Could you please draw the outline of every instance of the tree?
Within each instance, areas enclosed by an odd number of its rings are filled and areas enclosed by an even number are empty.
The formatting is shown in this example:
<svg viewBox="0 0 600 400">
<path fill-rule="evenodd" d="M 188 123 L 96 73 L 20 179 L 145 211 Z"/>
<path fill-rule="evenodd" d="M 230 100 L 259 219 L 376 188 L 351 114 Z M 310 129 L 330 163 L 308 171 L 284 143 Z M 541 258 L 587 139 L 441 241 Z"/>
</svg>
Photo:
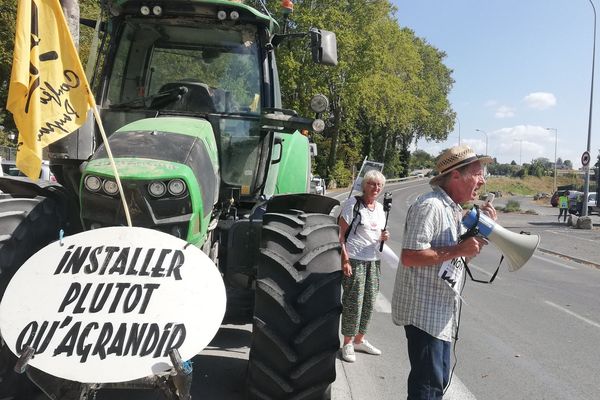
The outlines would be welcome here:
<svg viewBox="0 0 600 400">
<path fill-rule="evenodd" d="M 443 140 L 452 129 L 455 117 L 447 97 L 452 84 L 451 71 L 443 65 L 444 54 L 415 36 L 414 31 L 400 28 L 395 18 L 395 9 L 388 0 L 297 0 L 293 17 L 293 26 L 296 31 L 307 31 L 310 26 L 335 31 L 338 42 L 338 66 L 331 68 L 315 66 L 305 52 L 305 45 L 300 40 L 280 46 L 278 56 L 280 75 L 287 77 L 281 83 L 285 106 L 306 114 L 310 96 L 318 92 L 326 94 L 330 100 L 329 125 L 323 133 L 313 135 L 314 141 L 323 144 L 328 152 L 320 151 L 317 160 L 318 174 L 337 179 L 333 172 L 340 159 L 349 170 L 358 165 L 367 154 L 373 160 L 386 162 L 384 173 L 389 177 L 406 175 L 410 156 L 408 149 L 415 138 L 430 140 Z M 278 9 L 279 1 L 271 0 L 267 3 L 270 9 Z M 253 6 L 260 3 L 256 0 L 247 2 Z"/>
<path fill-rule="evenodd" d="M 569 160 L 564 160 L 563 165 L 564 163 L 564 166 L 568 169 L 573 169 L 573 165 L 571 161 Z"/>
<path fill-rule="evenodd" d="M 411 154 L 410 165 L 410 169 L 413 170 L 418 169 L 433 168 L 435 165 L 435 158 L 431 155 L 425 151 L 421 150 L 416 150 Z"/>
</svg>

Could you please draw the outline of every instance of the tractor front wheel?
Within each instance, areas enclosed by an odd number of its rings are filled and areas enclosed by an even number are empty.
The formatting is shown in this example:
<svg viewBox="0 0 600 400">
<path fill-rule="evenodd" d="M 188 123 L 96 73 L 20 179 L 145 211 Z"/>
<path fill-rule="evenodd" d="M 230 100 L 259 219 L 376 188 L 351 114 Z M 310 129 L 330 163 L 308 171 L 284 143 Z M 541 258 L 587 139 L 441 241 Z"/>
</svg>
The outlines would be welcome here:
<svg viewBox="0 0 600 400">
<path fill-rule="evenodd" d="M 59 229 L 64 228 L 67 218 L 67 211 L 57 201 L 49 197 L 39 196 L 31 198 L 17 197 L 7 194 L 0 194 L 0 299 L 2 298 L 5 290 L 13 275 L 26 260 L 40 249 L 59 238 Z M 0 398 L 5 398 L 32 399 L 37 391 L 35 387 L 25 374 L 18 374 L 12 370 L 17 359 L 0 339 L 0 394 Z M 27 288 L 23 288 L 23 296 L 33 295 L 26 292 Z"/>
<path fill-rule="evenodd" d="M 338 227 L 334 218 L 329 215 L 290 210 L 286 212 L 264 214 L 255 299 L 252 343 L 249 360 L 248 379 L 249 399 L 330 399 L 330 384 L 336 379 L 335 368 L 336 355 L 340 345 L 339 336 L 339 320 L 341 309 L 341 291 L 340 246 L 338 236 Z"/>
</svg>

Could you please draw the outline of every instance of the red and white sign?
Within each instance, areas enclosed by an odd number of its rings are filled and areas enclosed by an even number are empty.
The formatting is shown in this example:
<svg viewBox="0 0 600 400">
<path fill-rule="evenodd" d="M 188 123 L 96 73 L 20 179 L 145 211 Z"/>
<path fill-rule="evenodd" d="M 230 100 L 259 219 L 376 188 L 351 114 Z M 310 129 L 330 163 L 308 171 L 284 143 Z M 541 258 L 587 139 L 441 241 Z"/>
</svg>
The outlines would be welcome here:
<svg viewBox="0 0 600 400">
<path fill-rule="evenodd" d="M 202 251 L 171 235 L 144 228 L 112 227 L 80 233 L 51 244 L 36 253 L 18 270 L 8 286 L 0 305 L 0 328 L 3 339 L 17 356 L 29 345 L 37 351 L 29 364 L 55 376 L 76 381 L 102 383 L 127 381 L 162 372 L 172 367 L 168 354 L 171 349 L 177 349 L 184 361 L 190 359 L 207 346 L 218 330 L 225 311 L 226 298 L 224 285 L 217 267 Z"/>
<path fill-rule="evenodd" d="M 589 166 L 590 160 L 590 154 L 588 151 L 584 151 L 582 154 L 581 159 L 582 166 L 585 167 Z"/>
</svg>

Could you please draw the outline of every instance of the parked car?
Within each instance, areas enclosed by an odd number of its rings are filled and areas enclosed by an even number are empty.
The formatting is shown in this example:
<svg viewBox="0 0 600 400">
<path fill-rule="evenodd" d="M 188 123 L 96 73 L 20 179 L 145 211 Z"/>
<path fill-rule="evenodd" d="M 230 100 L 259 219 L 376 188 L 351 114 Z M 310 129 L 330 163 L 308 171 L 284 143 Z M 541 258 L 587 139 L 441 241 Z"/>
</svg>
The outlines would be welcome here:
<svg viewBox="0 0 600 400">
<path fill-rule="evenodd" d="M 310 193 L 318 194 L 320 195 L 324 195 L 326 194 L 326 190 L 325 181 L 324 179 L 317 176 L 316 176 L 311 179 L 310 184 Z"/>
<path fill-rule="evenodd" d="M 588 208 L 588 215 L 591 215 L 595 213 L 599 215 L 600 215 L 600 207 L 597 203 L 597 193 L 589 193 L 588 196 L 588 200 L 587 204 Z"/>
<path fill-rule="evenodd" d="M 579 215 L 578 202 L 578 198 L 582 198 L 583 194 L 583 192 L 573 190 L 569 190 L 568 200 L 569 202 L 569 213 L 572 214 Z"/>
<path fill-rule="evenodd" d="M 15 161 L 9 160 L 2 160 L 1 164 L 2 168 L 2 175 L 6 176 L 23 177 L 27 177 L 24 173 L 17 168 Z M 57 181 L 52 172 L 50 171 L 49 162 L 44 160 L 42 162 L 39 180 L 46 181 L 56 183 Z"/>
</svg>

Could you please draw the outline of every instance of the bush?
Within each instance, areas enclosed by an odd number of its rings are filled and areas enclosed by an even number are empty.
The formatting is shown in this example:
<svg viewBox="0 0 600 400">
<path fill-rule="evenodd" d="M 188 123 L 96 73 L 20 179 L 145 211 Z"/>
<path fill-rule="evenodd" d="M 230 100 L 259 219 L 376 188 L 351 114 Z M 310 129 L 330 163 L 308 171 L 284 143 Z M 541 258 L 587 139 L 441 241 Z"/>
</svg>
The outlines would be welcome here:
<svg viewBox="0 0 600 400">
<path fill-rule="evenodd" d="M 520 204 L 518 201 L 514 200 L 509 200 L 503 210 L 505 212 L 517 212 L 521 210 L 520 208 Z"/>
<path fill-rule="evenodd" d="M 346 168 L 342 160 L 338 160 L 335 165 L 334 169 L 331 174 L 331 179 L 335 180 L 338 188 L 346 187 L 350 186 L 353 182 L 352 181 L 352 175 L 350 171 Z"/>
</svg>

